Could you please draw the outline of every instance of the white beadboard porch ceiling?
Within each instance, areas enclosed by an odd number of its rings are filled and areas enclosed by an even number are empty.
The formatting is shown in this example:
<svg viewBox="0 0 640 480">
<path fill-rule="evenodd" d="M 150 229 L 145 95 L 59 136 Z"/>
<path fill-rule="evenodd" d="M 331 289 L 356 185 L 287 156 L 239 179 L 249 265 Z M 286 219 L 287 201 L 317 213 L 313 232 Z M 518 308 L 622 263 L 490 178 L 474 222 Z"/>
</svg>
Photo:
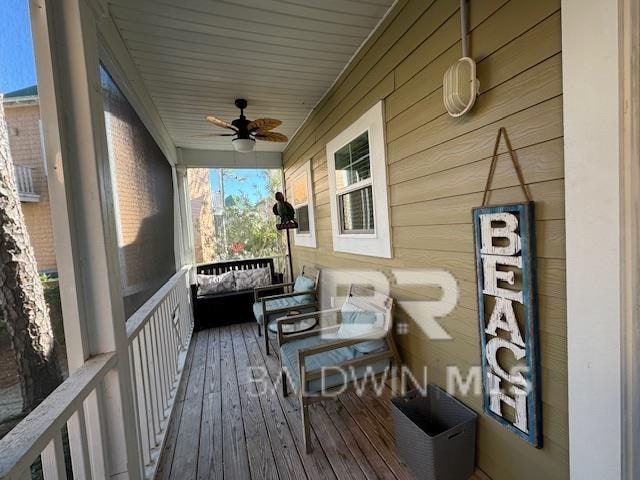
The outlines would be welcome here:
<svg viewBox="0 0 640 480">
<path fill-rule="evenodd" d="M 244 114 L 250 119 L 266 117 L 281 119 L 284 124 L 275 130 L 291 137 L 314 106 L 333 83 L 347 63 L 393 4 L 392 0 L 107 0 L 109 11 L 175 144 L 181 147 L 220 150 L 232 149 L 230 137 L 203 139 L 195 136 L 212 132 L 229 132 L 206 123 L 204 115 L 212 114 L 229 122 L 238 117 L 239 111 L 234 105 L 234 98 L 246 98 L 249 104 Z M 257 142 L 256 151 L 282 151 L 286 144 Z"/>
</svg>

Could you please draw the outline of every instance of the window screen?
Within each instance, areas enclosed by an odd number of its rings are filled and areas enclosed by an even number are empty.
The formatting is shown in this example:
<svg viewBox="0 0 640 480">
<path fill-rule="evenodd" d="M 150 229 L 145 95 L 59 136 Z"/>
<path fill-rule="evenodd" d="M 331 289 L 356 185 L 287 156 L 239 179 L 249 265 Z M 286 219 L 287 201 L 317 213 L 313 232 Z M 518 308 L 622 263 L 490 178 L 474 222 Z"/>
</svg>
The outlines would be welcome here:
<svg viewBox="0 0 640 480">
<path fill-rule="evenodd" d="M 350 233 L 369 233 L 374 231 L 374 216 L 372 186 L 367 187 L 349 192 L 339 196 L 339 201 L 341 217 L 341 228 L 343 232 Z"/>
<path fill-rule="evenodd" d="M 309 214 L 309 210 L 308 205 L 296 208 L 296 217 L 298 224 L 298 233 L 308 233 L 310 230 Z"/>
<path fill-rule="evenodd" d="M 335 164 L 336 186 L 338 190 L 370 178 L 371 174 L 369 151 L 369 143 L 368 132 L 365 132 L 334 153 Z"/>
<path fill-rule="evenodd" d="M 164 284 L 175 272 L 173 192 L 172 173 L 168 161 L 131 105 L 105 69 L 101 66 L 101 80 L 108 148 L 116 197 L 116 216 L 118 221 L 119 251 L 122 286 L 126 315 L 130 316 Z"/>
</svg>

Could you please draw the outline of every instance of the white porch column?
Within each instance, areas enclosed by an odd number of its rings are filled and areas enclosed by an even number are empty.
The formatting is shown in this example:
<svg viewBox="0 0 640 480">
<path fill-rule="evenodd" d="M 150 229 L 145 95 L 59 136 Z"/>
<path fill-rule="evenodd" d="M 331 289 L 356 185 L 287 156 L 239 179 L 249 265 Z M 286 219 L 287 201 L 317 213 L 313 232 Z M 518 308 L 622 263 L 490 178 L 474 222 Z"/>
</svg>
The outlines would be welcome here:
<svg viewBox="0 0 640 480">
<path fill-rule="evenodd" d="M 174 253 L 176 265 L 176 270 L 178 270 L 188 263 L 188 259 L 182 226 L 182 212 L 179 187 L 178 186 L 181 181 L 174 165 L 171 166 L 172 174 L 173 205 L 174 219 Z"/>
<path fill-rule="evenodd" d="M 138 434 L 133 401 L 123 303 L 121 291 L 116 228 L 99 73 L 97 36 L 93 14 L 82 0 L 30 0 L 31 18 L 37 62 L 40 105 L 49 178 L 55 244 L 59 271 L 65 330 L 70 371 L 77 369 L 93 354 L 116 351 L 118 367 L 107 375 L 103 387 L 84 404 L 89 434 L 92 478 L 141 479 L 143 468 L 138 447 Z M 77 433 L 72 430 L 70 435 L 75 468 L 77 455 L 73 454 L 77 444 Z"/>
<path fill-rule="evenodd" d="M 195 263 L 194 242 L 191 205 L 188 182 L 187 171 L 186 167 L 178 165 L 174 168 L 177 187 L 175 199 L 177 197 L 180 215 L 179 222 L 176 222 L 176 230 L 180 231 L 182 237 L 181 241 L 183 246 L 183 265 Z M 180 148 L 178 151 L 179 160 L 180 162 Z"/>
<path fill-rule="evenodd" d="M 637 52 L 638 25 L 636 0 L 562 0 L 562 23 L 567 271 L 567 318 L 570 467 L 571 477 L 577 479 L 601 479 L 638 478 L 637 447 L 639 429 L 637 361 L 638 355 L 638 208 L 640 196 L 638 185 L 638 67 Z M 628 14 L 635 10 L 634 19 Z"/>
</svg>

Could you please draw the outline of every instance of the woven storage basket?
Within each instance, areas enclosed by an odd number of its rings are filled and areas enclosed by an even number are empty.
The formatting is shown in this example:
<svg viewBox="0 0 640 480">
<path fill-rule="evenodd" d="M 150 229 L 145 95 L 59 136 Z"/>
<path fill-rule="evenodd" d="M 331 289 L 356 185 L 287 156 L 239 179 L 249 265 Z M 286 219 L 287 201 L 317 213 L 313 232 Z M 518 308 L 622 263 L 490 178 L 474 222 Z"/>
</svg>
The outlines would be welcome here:
<svg viewBox="0 0 640 480">
<path fill-rule="evenodd" d="M 467 480 L 474 473 L 475 461 L 476 413 L 440 388 L 434 385 L 428 385 L 427 396 L 422 396 L 416 389 L 404 395 L 392 398 L 392 410 L 394 423 L 396 447 L 400 457 L 412 471 L 417 479 L 440 480 Z"/>
</svg>

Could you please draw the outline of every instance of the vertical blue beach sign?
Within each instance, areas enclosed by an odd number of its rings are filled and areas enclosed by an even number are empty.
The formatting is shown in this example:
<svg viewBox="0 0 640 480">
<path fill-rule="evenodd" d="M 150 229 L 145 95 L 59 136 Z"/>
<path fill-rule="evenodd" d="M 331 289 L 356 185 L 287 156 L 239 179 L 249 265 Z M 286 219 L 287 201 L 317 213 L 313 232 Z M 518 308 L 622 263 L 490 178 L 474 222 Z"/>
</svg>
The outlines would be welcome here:
<svg viewBox="0 0 640 480">
<path fill-rule="evenodd" d="M 541 388 L 536 283 L 535 222 L 534 203 L 530 200 L 516 159 L 505 132 L 508 147 L 527 202 L 495 206 L 484 206 L 473 209 L 473 216 L 478 306 L 483 378 L 483 406 L 486 414 L 537 448 L 542 448 Z M 495 164 L 499 134 L 483 203 L 485 205 Z"/>
<path fill-rule="evenodd" d="M 484 412 L 536 447 L 542 447 L 541 424 L 541 410 L 535 260 L 534 206 L 532 202 L 499 206 L 475 208 L 473 211 L 475 238 L 478 303 L 482 360 Z M 505 416 L 505 407 L 510 410 L 510 417 Z"/>
</svg>

